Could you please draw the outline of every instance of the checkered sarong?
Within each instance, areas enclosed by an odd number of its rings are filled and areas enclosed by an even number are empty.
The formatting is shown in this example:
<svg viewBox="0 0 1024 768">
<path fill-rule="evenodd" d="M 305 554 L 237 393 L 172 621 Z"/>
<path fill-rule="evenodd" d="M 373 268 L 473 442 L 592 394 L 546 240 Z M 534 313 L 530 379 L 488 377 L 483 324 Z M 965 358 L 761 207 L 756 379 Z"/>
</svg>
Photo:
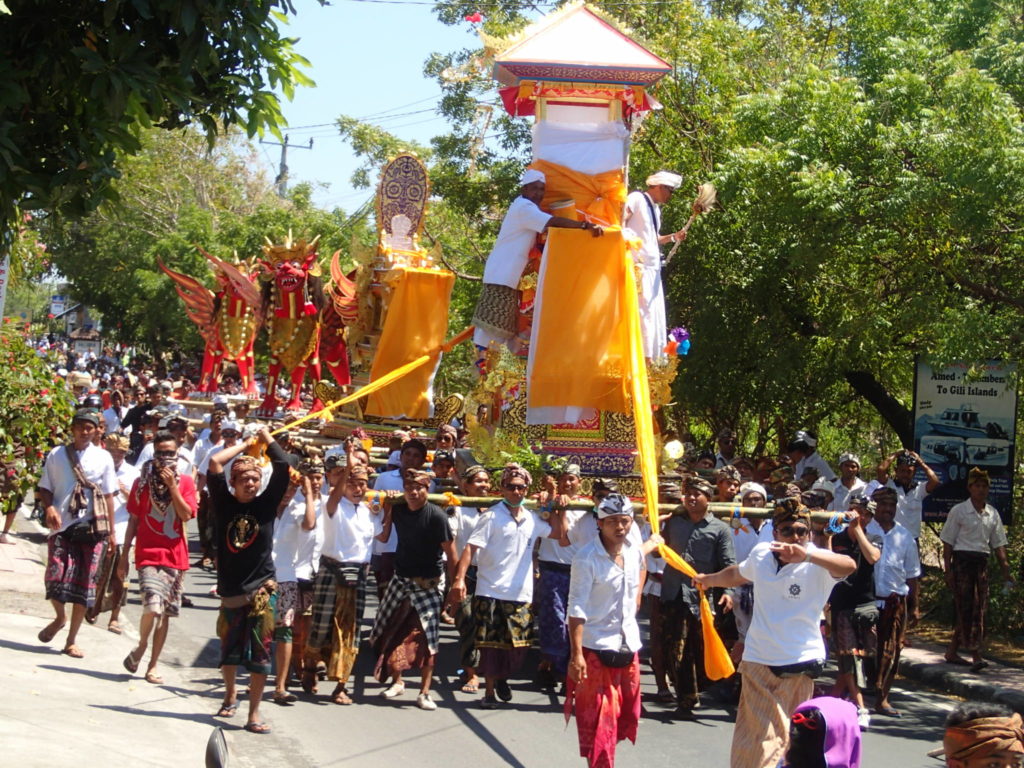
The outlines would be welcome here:
<svg viewBox="0 0 1024 768">
<path fill-rule="evenodd" d="M 307 644 L 312 647 L 330 646 L 337 591 L 338 586 L 354 586 L 357 592 L 356 607 L 356 627 L 361 621 L 365 610 L 366 588 L 369 565 L 365 563 L 344 563 L 322 555 L 315 578 L 313 588 L 312 623 Z"/>
<path fill-rule="evenodd" d="M 379 607 L 374 625 L 369 639 L 372 645 L 385 634 L 389 622 L 398 611 L 404 601 L 409 598 L 412 607 L 418 615 L 426 640 L 427 646 L 431 654 L 437 654 L 439 643 L 439 618 L 443 602 L 442 591 L 438 588 L 422 589 L 411 579 L 396 574 L 389 582 L 382 602 Z"/>
</svg>

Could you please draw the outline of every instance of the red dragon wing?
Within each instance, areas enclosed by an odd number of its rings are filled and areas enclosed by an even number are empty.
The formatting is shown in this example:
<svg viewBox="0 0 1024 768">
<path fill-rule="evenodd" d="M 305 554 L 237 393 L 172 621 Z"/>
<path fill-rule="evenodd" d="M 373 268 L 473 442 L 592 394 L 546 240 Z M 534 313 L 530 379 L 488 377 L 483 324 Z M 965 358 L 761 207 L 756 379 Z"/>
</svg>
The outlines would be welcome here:
<svg viewBox="0 0 1024 768">
<path fill-rule="evenodd" d="M 181 298 L 185 305 L 186 312 L 191 320 L 195 323 L 202 337 L 208 342 L 212 343 L 216 341 L 217 335 L 214 316 L 215 298 L 214 293 L 195 278 L 172 270 L 165 266 L 161 260 L 157 259 L 158 267 L 174 281 L 176 291 Z"/>
<path fill-rule="evenodd" d="M 258 310 L 261 304 L 260 292 L 251 279 L 235 266 L 218 258 L 199 248 L 200 252 L 208 259 L 215 268 L 220 270 L 227 278 L 239 296 L 254 310 Z"/>
<path fill-rule="evenodd" d="M 331 282 L 328 288 L 328 292 L 334 308 L 344 325 L 348 326 L 354 324 L 358 318 L 359 312 L 355 281 L 343 273 L 339 263 L 340 250 L 333 254 L 330 265 L 331 277 Z"/>
</svg>

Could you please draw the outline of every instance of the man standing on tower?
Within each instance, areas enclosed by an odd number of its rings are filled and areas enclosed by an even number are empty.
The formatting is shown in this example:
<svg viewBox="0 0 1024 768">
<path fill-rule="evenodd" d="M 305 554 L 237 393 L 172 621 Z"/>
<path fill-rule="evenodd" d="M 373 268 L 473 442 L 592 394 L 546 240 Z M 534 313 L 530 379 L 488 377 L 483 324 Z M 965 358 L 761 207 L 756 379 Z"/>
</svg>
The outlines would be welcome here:
<svg viewBox="0 0 1024 768">
<path fill-rule="evenodd" d="M 631 192 L 626 200 L 623 227 L 632 231 L 643 242 L 635 260 L 642 267 L 640 309 L 645 358 L 652 359 L 662 356 L 667 339 L 667 328 L 664 293 L 661 272 L 662 259 L 660 246 L 670 242 L 674 243 L 685 239 L 687 233 L 683 230 L 660 236 L 661 220 L 661 207 L 671 199 L 672 195 L 682 182 L 680 175 L 664 170 L 647 177 L 647 190 Z"/>
</svg>

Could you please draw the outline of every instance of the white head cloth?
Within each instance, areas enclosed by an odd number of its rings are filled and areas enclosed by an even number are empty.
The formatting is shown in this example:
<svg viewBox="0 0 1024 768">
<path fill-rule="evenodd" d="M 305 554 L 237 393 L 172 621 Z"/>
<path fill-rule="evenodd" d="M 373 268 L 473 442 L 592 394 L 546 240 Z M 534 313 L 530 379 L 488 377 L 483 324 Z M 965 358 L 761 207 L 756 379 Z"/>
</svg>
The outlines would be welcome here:
<svg viewBox="0 0 1024 768">
<path fill-rule="evenodd" d="M 650 176 L 646 180 L 647 186 L 666 186 L 676 190 L 681 185 L 682 181 L 681 175 L 662 170 Z"/>
<path fill-rule="evenodd" d="M 545 174 L 538 170 L 526 168 L 520 178 L 519 186 L 524 186 L 538 181 L 546 183 L 546 178 Z"/>
</svg>

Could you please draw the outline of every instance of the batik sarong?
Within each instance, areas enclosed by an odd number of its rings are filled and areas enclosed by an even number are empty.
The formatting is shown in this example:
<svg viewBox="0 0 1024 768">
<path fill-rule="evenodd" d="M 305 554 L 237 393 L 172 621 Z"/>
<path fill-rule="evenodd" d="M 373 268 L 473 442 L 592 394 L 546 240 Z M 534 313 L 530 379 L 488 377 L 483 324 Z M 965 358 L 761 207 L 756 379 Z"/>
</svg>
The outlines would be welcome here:
<svg viewBox="0 0 1024 768">
<path fill-rule="evenodd" d="M 93 544 L 72 542 L 62 533 L 58 533 L 48 538 L 48 561 L 44 578 L 46 598 L 63 604 L 70 603 L 91 607 L 95 604 L 98 573 L 102 562 L 107 542 Z"/>
<path fill-rule="evenodd" d="M 886 598 L 878 619 L 877 630 L 877 650 L 876 654 L 877 668 L 876 685 L 879 699 L 885 699 L 890 692 L 897 669 L 904 640 L 907 615 L 907 596 L 892 594 Z"/>
<path fill-rule="evenodd" d="M 142 604 L 145 611 L 158 615 L 165 615 L 169 617 L 177 617 L 180 611 L 184 582 L 184 571 L 163 566 L 148 565 L 139 569 L 139 582 Z"/>
<path fill-rule="evenodd" d="M 675 600 L 661 603 L 661 640 L 666 666 L 665 670 L 675 687 L 678 705 L 683 708 L 693 709 L 698 703 L 704 664 L 703 639 L 700 621 L 680 597 Z"/>
<path fill-rule="evenodd" d="M 978 649 L 983 640 L 985 632 L 985 622 L 989 591 L 987 569 L 989 556 L 983 553 L 960 551 L 953 551 L 951 567 L 954 580 L 954 603 L 956 611 L 956 639 L 963 649 L 971 651 Z"/>
<path fill-rule="evenodd" d="M 496 284 L 484 283 L 481 290 L 471 323 L 479 330 L 484 332 L 496 341 L 507 342 L 517 335 L 517 314 L 519 310 L 520 293 L 518 289 Z"/>
<path fill-rule="evenodd" d="M 221 641 L 221 654 L 219 666 L 244 666 L 251 674 L 270 674 L 272 666 L 271 645 L 274 629 L 274 611 L 277 595 L 267 587 L 260 587 L 248 601 L 240 605 L 233 605 L 235 598 L 223 600 L 217 623 L 217 633 Z"/>
<path fill-rule="evenodd" d="M 558 680 L 565 680 L 570 650 L 568 632 L 567 617 L 570 576 L 569 567 L 539 561 L 540 574 L 536 584 L 534 606 L 537 619 L 538 636 L 541 654 L 552 666 L 552 672 Z"/>
<path fill-rule="evenodd" d="M 629 666 L 618 668 L 603 665 L 597 653 L 589 649 L 584 649 L 587 675 L 578 685 L 567 679 L 566 699 L 563 711 L 567 720 L 575 712 L 581 756 L 587 759 L 590 768 L 613 768 L 616 744 L 626 738 L 635 744 L 639 719 L 641 712 L 640 677 L 639 661 L 636 654 Z"/>
</svg>

